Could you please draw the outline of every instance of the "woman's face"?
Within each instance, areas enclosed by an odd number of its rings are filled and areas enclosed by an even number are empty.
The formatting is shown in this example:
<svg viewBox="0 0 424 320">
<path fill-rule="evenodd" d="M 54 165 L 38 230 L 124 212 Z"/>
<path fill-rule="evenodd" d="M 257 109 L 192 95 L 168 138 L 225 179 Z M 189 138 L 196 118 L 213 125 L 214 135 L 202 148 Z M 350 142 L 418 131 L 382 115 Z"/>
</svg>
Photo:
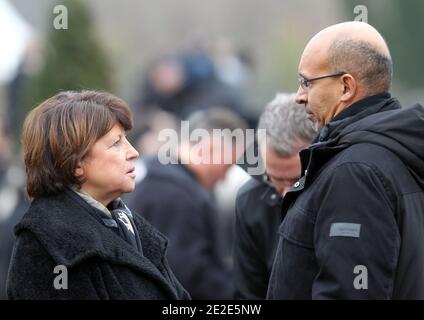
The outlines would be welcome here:
<svg viewBox="0 0 424 320">
<path fill-rule="evenodd" d="M 120 124 L 115 124 L 111 130 L 104 136 L 97 141 L 75 171 L 77 176 L 86 179 L 80 188 L 92 196 L 92 197 L 106 206 L 123 193 L 132 192 L 135 186 L 135 166 L 134 161 L 139 155 L 138 153 L 128 141 L 125 135 L 125 131 Z"/>
</svg>

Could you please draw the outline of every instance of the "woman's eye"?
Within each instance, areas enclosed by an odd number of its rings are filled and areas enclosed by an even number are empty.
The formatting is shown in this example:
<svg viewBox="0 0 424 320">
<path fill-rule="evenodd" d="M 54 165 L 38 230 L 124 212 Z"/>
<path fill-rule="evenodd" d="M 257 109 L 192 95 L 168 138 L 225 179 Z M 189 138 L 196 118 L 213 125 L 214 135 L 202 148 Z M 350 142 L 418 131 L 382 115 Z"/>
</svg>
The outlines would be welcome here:
<svg viewBox="0 0 424 320">
<path fill-rule="evenodd" d="M 111 146 L 118 146 L 120 144 L 121 140 L 122 139 L 118 140 Z"/>
</svg>

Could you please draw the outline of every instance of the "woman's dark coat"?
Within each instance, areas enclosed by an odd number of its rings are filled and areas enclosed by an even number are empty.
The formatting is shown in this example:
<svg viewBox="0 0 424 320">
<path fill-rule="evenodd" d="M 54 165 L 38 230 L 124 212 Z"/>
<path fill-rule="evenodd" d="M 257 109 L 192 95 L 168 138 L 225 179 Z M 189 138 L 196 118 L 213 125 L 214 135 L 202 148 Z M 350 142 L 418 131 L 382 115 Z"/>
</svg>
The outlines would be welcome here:
<svg viewBox="0 0 424 320">
<path fill-rule="evenodd" d="M 15 228 L 16 240 L 8 276 L 7 291 L 9 299 L 188 299 L 188 295 L 172 273 L 165 258 L 167 239 L 141 217 L 134 217 L 134 222 L 140 236 L 143 249 L 143 256 L 114 231 L 112 226 L 105 224 L 98 211 L 73 192 L 69 190 L 62 194 L 34 200 L 21 222 Z M 54 274 L 55 267 L 60 265 L 67 267 L 67 289 L 61 289 L 65 284 L 63 268 L 59 267 Z"/>
</svg>

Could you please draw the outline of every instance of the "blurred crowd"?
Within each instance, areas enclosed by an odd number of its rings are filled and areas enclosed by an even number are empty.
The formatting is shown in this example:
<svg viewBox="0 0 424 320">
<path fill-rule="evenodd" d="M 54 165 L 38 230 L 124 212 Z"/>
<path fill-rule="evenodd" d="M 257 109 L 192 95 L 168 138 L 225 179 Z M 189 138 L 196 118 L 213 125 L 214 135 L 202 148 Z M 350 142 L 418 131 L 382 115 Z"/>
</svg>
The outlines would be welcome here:
<svg viewBox="0 0 424 320">
<path fill-rule="evenodd" d="M 192 124 L 192 116 L 201 113 L 207 120 L 210 113 L 221 119 L 227 118 L 227 125 L 234 128 L 256 128 L 258 115 L 252 112 L 250 87 L 254 76 L 254 61 L 251 53 L 245 50 L 239 50 L 228 41 L 220 40 L 211 48 L 198 43 L 175 50 L 171 53 L 163 54 L 152 60 L 147 69 L 141 71 L 140 83 L 135 91 L 136 95 L 130 105 L 133 112 L 135 128 L 130 132 L 131 140 L 141 156 L 137 164 L 137 183 L 141 185 L 151 169 L 149 164 L 163 144 L 158 138 L 162 129 L 172 129 L 179 133 L 181 121 L 188 120 Z M 0 271 L 0 299 L 6 299 L 5 283 L 14 240 L 13 229 L 30 205 L 24 190 L 25 178 L 19 141 L 22 121 L 28 108 L 25 104 L 25 89 L 40 53 L 30 42 L 13 75 L 4 85 L 5 96 L 0 125 Z M 211 184 L 206 188 L 201 187 L 208 209 L 210 221 L 204 221 L 206 229 L 212 229 L 211 235 L 205 235 L 207 246 L 212 245 L 213 254 L 202 262 L 208 265 L 215 265 L 215 283 L 210 285 L 223 288 L 211 294 L 207 282 L 203 289 L 195 290 L 194 298 L 232 298 L 231 288 L 232 248 L 235 198 L 237 190 L 249 177 L 241 167 L 229 165 L 222 169 L 222 175 L 211 169 L 205 170 L 205 175 L 212 177 Z M 163 186 L 148 187 L 151 194 L 161 194 Z M 139 202 L 141 195 L 135 201 L 130 194 L 129 199 L 144 212 L 144 208 Z M 165 235 L 168 228 L 166 224 L 157 226 Z M 194 234 L 186 234 L 193 241 L 199 241 Z M 204 214 L 204 212 L 193 212 L 192 214 Z M 173 250 L 185 251 L 182 247 Z M 197 282 L 197 278 L 188 281 Z M 168 225 L 174 223 L 168 220 Z"/>
<path fill-rule="evenodd" d="M 139 236 L 132 226 L 133 214 L 143 217 L 158 229 L 161 246 L 165 243 L 167 259 L 154 255 L 165 266 L 159 273 L 170 278 L 173 287 L 186 289 L 192 299 L 285 299 L 336 298 L 373 298 L 351 288 L 350 278 L 336 277 L 337 272 L 351 271 L 340 255 L 365 248 L 371 260 L 381 258 L 375 265 L 383 266 L 386 260 L 373 236 L 382 241 L 394 238 L 377 232 L 380 223 L 394 220 L 363 221 L 364 236 L 360 235 L 361 223 L 348 223 L 356 214 L 359 222 L 374 202 L 377 213 L 392 212 L 379 207 L 388 201 L 380 201 L 367 179 L 373 180 L 361 170 L 336 184 L 331 181 L 335 174 L 324 171 L 329 161 L 339 162 L 339 153 L 348 150 L 351 158 L 361 157 L 343 168 L 367 161 L 386 164 L 392 162 L 374 151 L 351 152 L 353 145 L 373 140 L 377 146 L 399 138 L 390 151 L 399 151 L 418 173 L 421 188 L 401 190 L 400 194 L 415 195 L 422 207 L 422 156 L 403 146 L 421 146 L 418 131 L 424 110 L 420 105 L 403 112 L 399 102 L 389 94 L 392 77 L 392 62 L 389 50 L 380 34 L 369 25 L 361 22 L 350 22 L 329 28 L 319 41 L 313 38 L 300 59 L 298 92 L 289 94 L 280 93 L 272 100 L 255 102 L 256 61 L 253 52 L 224 39 L 212 42 L 203 38 L 151 57 L 146 68 L 138 70 L 131 97 L 126 97 L 135 124 L 126 138 L 124 130 L 131 128 L 130 121 L 113 125 L 123 133 L 107 150 L 125 140 L 131 152 L 136 167 L 124 173 L 135 177 L 135 190 L 100 206 L 91 195 L 76 187 L 77 183 L 64 183 L 63 187 L 90 209 L 94 208 L 110 214 L 122 236 L 144 258 L 154 251 L 147 245 L 145 257 Z M 31 257 L 21 253 L 13 256 L 14 228 L 28 210 L 30 202 L 25 189 L 28 159 L 29 136 L 34 139 L 38 121 L 26 127 L 25 149 L 21 144 L 22 124 L 27 113 L 42 101 L 59 92 L 65 91 L 39 106 L 46 108 L 65 101 L 83 105 L 107 107 L 115 113 L 131 117 L 125 102 L 115 96 L 108 64 L 96 42 L 98 38 L 88 31 L 90 20 L 82 1 L 66 1 L 82 14 L 72 16 L 77 29 L 59 35 L 53 30 L 44 51 L 40 50 L 41 42 L 6 0 L 0 0 L 0 31 L 9 30 L 20 46 L 0 47 L 0 300 L 6 299 L 6 277 L 15 271 L 8 285 L 19 294 L 12 298 L 33 297 L 37 289 L 50 298 L 58 297 L 51 287 L 33 289 L 22 288 L 20 275 L 32 274 L 26 268 Z M 420 284 L 413 295 L 408 288 L 417 282 L 408 270 L 411 257 L 419 252 L 417 271 L 424 262 L 417 240 L 423 234 L 410 217 L 406 222 L 401 245 L 415 248 L 400 258 L 399 293 L 376 292 L 375 297 L 422 297 L 424 287 Z M 80 162 L 68 173 L 61 162 L 54 159 L 64 148 L 53 148 L 47 139 L 39 145 L 52 152 L 32 152 L 43 170 L 46 162 L 62 174 L 85 183 L 85 176 L 76 174 Z M 336 217 L 318 231 L 318 219 L 312 218 L 325 203 Z M 113 158 L 99 157 L 103 171 L 93 170 L 108 188 L 112 183 L 107 176 L 109 161 L 114 174 Z M 320 271 L 316 253 L 318 241 L 323 243 L 324 261 L 335 261 L 315 284 Z M 367 126 L 359 134 L 376 131 L 377 137 L 351 138 L 350 125 L 356 121 Z M 68 138 L 64 123 L 49 125 L 49 133 Z M 144 290 L 144 286 L 127 278 L 130 289 L 125 294 Z M 386 110 L 393 116 L 371 125 L 365 120 L 378 118 Z M 388 187 L 377 188 L 386 200 L 395 198 L 394 193 L 385 194 Z M 162 138 L 171 131 L 177 135 L 177 144 Z M 289 259 L 282 259 L 282 247 L 294 250 Z M 327 186 L 313 185 L 321 175 L 329 181 Z M 411 214 L 421 222 L 421 212 L 413 204 Z M 48 231 L 67 220 L 54 220 L 46 226 Z M 49 120 L 56 118 L 42 108 L 35 108 Z M 256 175 L 250 173 L 249 165 L 264 168 Z M 217 162 L 195 162 L 194 158 L 208 157 Z M 252 149 L 257 163 L 245 162 Z M 360 41 L 342 38 L 354 32 Z M 347 221 L 337 215 L 350 209 Z M 243 133 L 243 142 L 232 134 L 238 130 Z M 387 185 L 402 186 L 397 177 Z M 78 228 L 69 232 L 55 232 L 68 236 L 78 232 Z M 395 271 L 376 268 L 384 276 Z M 159 298 L 147 290 L 142 297 Z M 252 141 L 247 138 L 248 128 L 254 132 Z M 88 137 L 71 127 L 72 134 Z M 49 201 L 55 194 L 38 196 Z M 394 164 L 387 172 L 398 172 Z M 161 156 L 166 157 L 170 162 L 164 165 Z M 72 110 L 73 106 L 64 105 L 63 110 Z M 396 247 L 383 243 L 383 249 Z M 99 236 L 101 248 L 107 247 Z M 189 126 L 186 137 L 184 132 L 187 122 Z M 330 234 L 325 230 L 331 221 Z M 215 130 L 220 130 L 221 136 L 215 136 Z M 348 136 L 345 142 L 338 134 Z M 47 183 L 54 190 L 56 183 Z M 403 275 L 409 279 L 401 284 Z M 342 245 L 332 250 L 334 243 Z"/>
</svg>

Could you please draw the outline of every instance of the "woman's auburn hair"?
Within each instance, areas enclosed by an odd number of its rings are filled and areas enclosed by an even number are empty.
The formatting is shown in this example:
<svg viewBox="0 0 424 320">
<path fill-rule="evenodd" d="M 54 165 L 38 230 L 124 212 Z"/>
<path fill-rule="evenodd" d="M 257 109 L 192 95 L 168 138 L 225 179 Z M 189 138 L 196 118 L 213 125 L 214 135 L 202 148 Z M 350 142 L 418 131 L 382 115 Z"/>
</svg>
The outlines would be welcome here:
<svg viewBox="0 0 424 320">
<path fill-rule="evenodd" d="M 109 132 L 115 124 L 119 124 L 127 131 L 133 128 L 131 112 L 127 104 L 121 99 L 107 92 L 91 91 L 63 91 L 44 101 L 30 112 L 24 121 L 22 138 L 24 151 L 24 158 L 27 176 L 26 189 L 29 197 L 36 198 L 61 193 L 66 187 L 73 186 L 80 187 L 83 181 L 75 176 L 75 170 L 80 162 L 89 152 L 95 142 Z"/>
</svg>

